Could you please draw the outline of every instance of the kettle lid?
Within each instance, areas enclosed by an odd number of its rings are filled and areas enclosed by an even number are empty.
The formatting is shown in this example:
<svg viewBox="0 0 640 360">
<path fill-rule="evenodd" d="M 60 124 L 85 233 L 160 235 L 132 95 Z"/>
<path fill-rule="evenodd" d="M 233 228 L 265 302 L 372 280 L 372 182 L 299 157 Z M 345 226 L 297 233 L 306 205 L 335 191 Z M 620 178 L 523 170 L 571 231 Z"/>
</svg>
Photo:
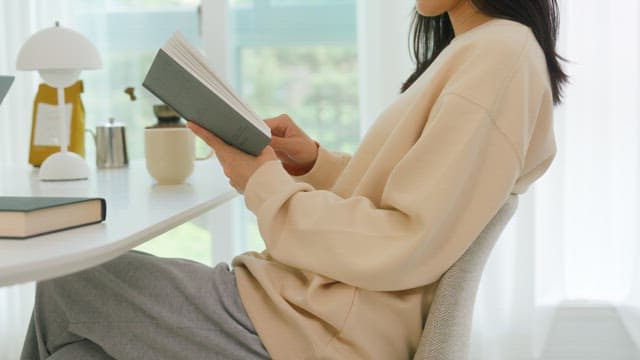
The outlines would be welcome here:
<svg viewBox="0 0 640 360">
<path fill-rule="evenodd" d="M 112 117 L 110 117 L 106 123 L 97 127 L 122 127 L 126 126 L 124 124 L 120 122 L 116 122 L 114 118 Z"/>
</svg>

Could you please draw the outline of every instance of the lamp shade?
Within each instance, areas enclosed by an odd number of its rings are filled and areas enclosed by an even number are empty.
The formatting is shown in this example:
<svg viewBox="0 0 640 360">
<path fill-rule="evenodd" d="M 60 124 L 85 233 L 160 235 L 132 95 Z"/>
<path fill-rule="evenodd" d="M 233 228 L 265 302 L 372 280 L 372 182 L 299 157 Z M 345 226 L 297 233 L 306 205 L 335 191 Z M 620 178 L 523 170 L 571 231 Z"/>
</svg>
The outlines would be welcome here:
<svg viewBox="0 0 640 360">
<path fill-rule="evenodd" d="M 23 45 L 18 54 L 16 66 L 18 70 L 84 70 L 97 69 L 102 67 L 102 62 L 99 53 L 93 44 L 83 35 L 73 30 L 61 27 L 57 23 L 56 26 L 38 31 L 29 38 Z"/>
</svg>

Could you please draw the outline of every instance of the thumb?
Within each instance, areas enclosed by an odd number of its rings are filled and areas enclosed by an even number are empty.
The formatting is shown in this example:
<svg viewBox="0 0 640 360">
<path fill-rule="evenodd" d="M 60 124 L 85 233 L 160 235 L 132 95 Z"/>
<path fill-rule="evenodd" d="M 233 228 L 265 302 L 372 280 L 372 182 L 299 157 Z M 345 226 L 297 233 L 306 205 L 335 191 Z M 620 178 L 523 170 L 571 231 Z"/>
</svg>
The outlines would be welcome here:
<svg viewBox="0 0 640 360">
<path fill-rule="evenodd" d="M 288 124 L 287 118 L 283 115 L 278 116 L 266 119 L 264 121 L 271 129 L 286 128 Z"/>
<path fill-rule="evenodd" d="M 279 136 L 283 136 L 291 127 L 295 128 L 289 116 L 284 114 L 278 116 L 264 120 L 267 125 L 271 130 L 271 133 Z"/>
<path fill-rule="evenodd" d="M 295 142 L 293 139 L 276 136 L 272 136 L 271 139 L 271 146 L 275 149 L 279 151 L 289 152 L 295 148 Z"/>
</svg>

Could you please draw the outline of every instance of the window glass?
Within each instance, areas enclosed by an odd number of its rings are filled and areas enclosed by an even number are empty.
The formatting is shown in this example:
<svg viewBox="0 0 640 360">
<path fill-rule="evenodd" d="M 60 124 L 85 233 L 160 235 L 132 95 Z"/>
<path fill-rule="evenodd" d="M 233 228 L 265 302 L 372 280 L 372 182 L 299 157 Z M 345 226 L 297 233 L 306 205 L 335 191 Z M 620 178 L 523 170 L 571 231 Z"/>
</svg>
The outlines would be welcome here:
<svg viewBox="0 0 640 360">
<path fill-rule="evenodd" d="M 235 70 L 233 82 L 243 98 L 260 116 L 269 117 L 287 113 L 312 137 L 331 150 L 352 152 L 360 139 L 360 131 L 358 102 L 356 24 L 355 0 L 256 0 L 250 1 L 232 0 L 231 7 L 233 16 L 232 29 L 232 66 Z M 241 234 L 245 249 L 259 250 L 264 247 L 253 215 L 245 209 L 239 217 L 245 229 Z"/>
<path fill-rule="evenodd" d="M 233 85 L 260 116 L 269 117 L 286 112 L 315 139 L 331 150 L 353 151 L 359 139 L 359 123 L 357 95 L 356 16 L 354 0 L 230 0 L 230 54 Z M 83 98 L 87 111 L 87 127 L 92 128 L 107 121 L 111 117 L 126 124 L 130 159 L 143 159 L 143 129 L 155 122 L 151 106 L 158 101 L 140 85 L 157 50 L 177 28 L 196 47 L 203 46 L 199 35 L 198 0 L 107 0 L 92 2 L 70 0 L 71 6 L 78 13 L 76 27 L 96 43 L 103 57 L 103 70 L 84 72 L 85 88 Z M 141 249 L 160 255 L 185 257 L 204 262 L 210 262 L 211 237 L 207 228 L 197 221 L 182 226 L 143 245 Z M 240 206 L 234 206 L 237 212 L 235 228 L 239 234 L 235 239 L 216 239 L 216 241 L 234 241 L 238 250 L 259 249 L 263 246 L 253 216 Z M 128 85 L 136 88 L 137 100 L 133 103 L 123 91 Z M 87 157 L 92 161 L 93 147 L 87 144 Z M 205 145 L 199 142 L 199 152 L 205 152 Z"/>
<path fill-rule="evenodd" d="M 103 8 L 89 7 L 85 16 L 77 16 L 78 30 L 91 38 L 97 45 L 102 55 L 103 69 L 84 72 L 85 90 L 83 97 L 87 115 L 87 127 L 94 127 L 105 122 L 111 117 L 126 124 L 129 158 L 134 159 L 144 158 L 143 129 L 156 121 L 151 106 L 160 101 L 142 87 L 141 83 L 158 49 L 175 30 L 182 32 L 188 40 L 196 46 L 201 48 L 201 41 L 198 32 L 198 21 L 197 2 L 193 0 L 111 0 Z M 132 102 L 123 90 L 130 86 L 135 88 L 137 100 Z M 89 143 L 87 148 L 90 152 L 93 148 Z"/>
<path fill-rule="evenodd" d="M 354 46 L 342 45 L 318 45 L 316 46 L 262 47 L 250 47 L 242 49 L 239 53 L 240 77 L 243 98 L 260 114 L 271 116 L 284 112 L 288 113 L 303 129 L 327 148 L 334 150 L 352 152 L 359 138 L 357 79 L 357 60 Z"/>
<path fill-rule="evenodd" d="M 89 2 L 82 0 L 73 0 L 70 7 L 74 9 L 77 30 L 88 36 L 100 50 L 104 68 L 94 71 L 87 71 L 82 74 L 85 84 L 83 99 L 86 110 L 87 129 L 106 122 L 110 117 L 125 123 L 128 149 L 130 159 L 144 159 L 143 130 L 156 122 L 151 106 L 160 101 L 142 87 L 141 83 L 158 49 L 174 31 L 179 30 L 194 46 L 201 47 L 201 41 L 198 32 L 198 0 L 116 0 Z M 136 248 L 159 256 L 182 257 L 206 263 L 211 262 L 211 237 L 204 221 L 195 221 L 180 226 Z M 137 101 L 131 101 L 123 89 L 133 85 L 137 96 Z M 87 160 L 93 162 L 95 151 L 87 136 Z M 205 153 L 203 144 L 199 142 L 199 152 Z"/>
</svg>

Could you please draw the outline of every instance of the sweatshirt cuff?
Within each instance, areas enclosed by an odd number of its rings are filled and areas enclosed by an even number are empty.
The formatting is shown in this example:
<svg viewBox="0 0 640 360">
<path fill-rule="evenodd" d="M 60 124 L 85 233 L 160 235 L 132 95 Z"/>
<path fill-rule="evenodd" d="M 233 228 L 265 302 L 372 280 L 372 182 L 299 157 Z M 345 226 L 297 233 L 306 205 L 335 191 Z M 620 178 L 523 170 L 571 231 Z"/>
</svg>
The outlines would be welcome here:
<svg viewBox="0 0 640 360">
<path fill-rule="evenodd" d="M 281 162 L 277 160 L 273 160 L 266 163 L 259 167 L 250 178 L 247 183 L 244 193 L 245 203 L 248 209 L 256 214 L 266 201 L 274 197 L 288 197 L 292 194 L 298 191 L 303 190 L 309 185 L 296 183 L 288 173 L 283 168 Z"/>
<path fill-rule="evenodd" d="M 318 155 L 315 163 L 311 170 L 304 175 L 295 177 L 295 181 L 305 182 L 310 184 L 319 189 L 327 189 L 331 187 L 340 172 L 341 172 L 349 158 L 348 154 L 334 153 L 329 151 L 320 145 L 318 148 Z"/>
</svg>

